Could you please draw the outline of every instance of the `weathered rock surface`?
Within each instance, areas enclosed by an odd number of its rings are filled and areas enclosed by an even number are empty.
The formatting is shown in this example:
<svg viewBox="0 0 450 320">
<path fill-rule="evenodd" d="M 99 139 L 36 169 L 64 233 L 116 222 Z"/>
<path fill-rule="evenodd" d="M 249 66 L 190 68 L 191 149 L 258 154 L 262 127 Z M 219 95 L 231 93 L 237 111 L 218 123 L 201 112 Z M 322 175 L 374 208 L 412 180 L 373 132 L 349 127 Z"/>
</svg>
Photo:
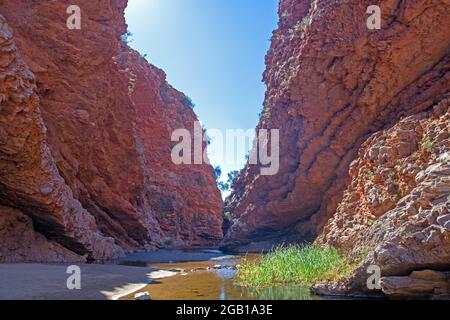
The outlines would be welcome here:
<svg viewBox="0 0 450 320">
<path fill-rule="evenodd" d="M 369 276 L 366 269 L 371 265 L 377 265 L 381 271 L 381 289 L 384 294 L 394 297 L 415 296 L 450 296 L 450 283 L 447 275 L 450 269 L 450 99 L 446 98 L 431 111 L 404 118 L 392 128 L 374 134 L 361 147 L 358 158 L 352 163 L 350 170 L 351 182 L 334 216 L 329 221 L 316 242 L 332 245 L 351 252 L 353 256 L 362 256 L 362 262 L 351 277 L 333 285 L 321 285 L 317 287 L 318 292 L 341 293 L 355 292 L 370 294 L 377 293 L 368 289 L 366 283 Z M 426 272 L 421 270 L 432 269 Z"/>
<path fill-rule="evenodd" d="M 125 46 L 119 39 L 126 29 L 123 13 L 127 0 L 110 0 L 78 1 L 82 14 L 82 30 L 69 30 L 66 26 L 66 3 L 45 1 L 33 2 L 23 1 L 1 1 L 0 64 L 0 200 L 2 220 L 12 230 L 25 230 L 29 237 L 48 241 L 47 245 L 39 244 L 44 253 L 35 255 L 11 241 L 3 242 L 4 233 L 0 234 L 1 252 L 0 261 L 47 261 L 81 259 L 107 259 L 131 250 L 155 248 L 170 244 L 175 246 L 217 243 L 221 238 L 221 196 L 216 186 L 213 169 L 208 165 L 176 166 L 171 163 L 171 132 L 178 127 L 192 130 L 196 117 L 186 97 L 168 84 L 162 71 L 150 65 L 136 53 Z"/>
<path fill-rule="evenodd" d="M 16 210 L 6 207 L 0 206 L 0 230 L 2 243 L 0 247 L 0 256 L 3 262 L 10 263 L 21 262 L 44 261 L 53 263 L 68 262 L 84 262 L 85 258 L 74 253 L 63 247 L 55 241 L 50 241 L 41 234 L 37 233 L 34 229 L 31 218 Z"/>
<path fill-rule="evenodd" d="M 444 296 L 448 294 L 447 273 L 450 269 L 450 179 L 450 103 L 450 21 L 445 18 L 450 12 L 450 2 L 442 0 L 384 1 L 319 1 L 281 0 L 279 8 L 279 28 L 274 32 L 271 48 L 266 58 L 267 69 L 264 75 L 267 90 L 264 108 L 258 128 L 280 129 L 280 172 L 273 176 L 262 176 L 258 165 L 247 165 L 234 183 L 234 191 L 226 202 L 225 211 L 231 212 L 235 218 L 224 239 L 223 247 L 236 250 L 261 250 L 280 242 L 309 241 L 332 245 L 351 253 L 361 263 L 352 276 L 337 283 L 319 284 L 314 289 L 319 294 L 387 295 L 393 297 L 416 296 Z M 382 30 L 369 30 L 366 25 L 368 5 L 379 5 L 382 12 Z M 367 267 L 377 265 L 381 270 L 381 290 L 369 290 Z M 419 278 L 422 273 L 434 276 L 428 279 Z"/>
<path fill-rule="evenodd" d="M 34 76 L 30 71 L 18 52 L 13 40 L 11 31 L 4 18 L 0 17 L 1 28 L 0 33 L 0 49 L 2 68 L 0 79 L 1 95 L 1 116 L 0 177 L 0 194 L 1 204 L 16 208 L 29 216 L 33 219 L 35 229 L 49 238 L 56 241 L 79 255 L 84 255 L 90 252 L 92 259 L 103 259 L 121 253 L 120 248 L 114 245 L 113 239 L 104 237 L 96 232 L 94 217 L 89 214 L 73 196 L 72 191 L 66 184 L 59 173 L 54 161 L 47 140 L 46 129 L 39 106 L 39 99 Z M 18 245 L 6 240 L 1 244 L 5 249 L 12 251 Z M 6 258 L 2 256 L 1 260 L 11 260 L 14 253 L 10 252 Z M 14 244 L 12 248 L 4 247 L 10 243 Z M 12 220 L 3 220 L 7 222 Z"/>
<path fill-rule="evenodd" d="M 234 186 L 234 191 L 227 202 L 226 211 L 232 212 L 236 218 L 224 239 L 223 246 L 232 249 L 248 246 L 258 248 L 258 243 L 313 240 L 321 231 L 327 221 L 334 213 L 350 180 L 348 174 L 350 163 L 356 158 L 359 147 L 371 134 L 393 125 L 402 118 L 428 110 L 445 97 L 449 90 L 450 73 L 449 66 L 450 23 L 446 17 L 450 11 L 450 2 L 441 0 L 385 1 L 321 1 L 281 0 L 279 8 L 279 25 L 273 36 L 271 48 L 266 58 L 267 69 L 264 75 L 267 90 L 264 109 L 258 128 L 280 129 L 280 172 L 273 176 L 262 176 L 258 165 L 248 165 L 241 173 Z M 368 6 L 378 4 L 382 11 L 382 30 L 368 30 L 366 23 Z M 393 204 L 386 200 L 386 209 Z"/>
<path fill-rule="evenodd" d="M 424 270 L 422 271 L 414 271 L 409 276 L 391 277 L 384 277 L 381 279 L 381 283 L 384 293 L 395 298 L 405 298 L 429 296 L 437 297 L 435 296 L 450 297 L 450 272 L 439 272 L 428 270 Z"/>
</svg>

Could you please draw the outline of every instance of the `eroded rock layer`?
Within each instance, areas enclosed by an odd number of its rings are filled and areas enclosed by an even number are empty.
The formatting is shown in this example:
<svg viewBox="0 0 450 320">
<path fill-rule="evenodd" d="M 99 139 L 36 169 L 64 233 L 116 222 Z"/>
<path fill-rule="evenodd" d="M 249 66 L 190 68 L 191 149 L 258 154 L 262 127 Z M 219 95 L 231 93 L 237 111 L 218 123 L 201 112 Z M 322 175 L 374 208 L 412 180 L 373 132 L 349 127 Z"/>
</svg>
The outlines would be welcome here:
<svg viewBox="0 0 450 320">
<path fill-rule="evenodd" d="M 217 243 L 221 238 L 221 196 L 216 186 L 213 169 L 209 165 L 175 166 L 171 161 L 171 132 L 178 128 L 192 129 L 197 119 L 187 98 L 167 84 L 164 73 L 151 65 L 121 42 L 120 38 L 126 31 L 124 16 L 125 0 L 94 0 L 78 2 L 82 15 L 81 30 L 69 30 L 66 25 L 68 4 L 63 1 L 0 1 L 1 24 L 0 41 L 0 181 L 1 229 L 8 231 L 0 234 L 0 261 L 54 261 L 96 259 L 107 259 L 131 250 L 156 248 L 166 245 L 203 245 Z M 27 237 L 23 247 L 14 242 L 12 230 L 27 230 L 20 237 Z M 42 248 L 39 254 L 26 247 L 29 241 Z"/>
<path fill-rule="evenodd" d="M 335 283 L 318 284 L 314 287 L 315 293 L 329 295 L 386 295 L 390 297 L 450 297 L 450 42 L 449 1 L 439 0 L 387 1 L 319 1 L 281 0 L 279 10 L 280 17 L 279 28 L 274 32 L 271 49 L 266 58 L 267 68 L 264 79 L 268 87 L 264 108 L 258 128 L 280 128 L 280 172 L 273 176 L 261 176 L 259 166 L 247 166 L 236 180 L 233 193 L 227 201 L 226 209 L 236 217 L 223 242 L 224 247 L 241 250 L 270 249 L 275 243 L 311 241 L 336 247 L 359 263 L 351 276 Z M 382 16 L 382 30 L 369 30 L 366 25 L 368 5 L 380 5 Z M 379 277 L 369 277 L 379 270 Z"/>
<path fill-rule="evenodd" d="M 350 170 L 351 183 L 345 192 L 334 216 L 329 220 L 317 242 L 332 245 L 343 249 L 363 261 L 351 277 L 336 284 L 320 284 L 315 289 L 320 293 L 344 294 L 348 293 L 373 294 L 378 292 L 367 287 L 368 269 L 371 265 L 380 268 L 381 276 L 380 287 L 385 294 L 398 297 L 413 296 L 450 296 L 450 282 L 448 276 L 450 269 L 450 98 L 438 103 L 432 111 L 407 117 L 391 128 L 374 134 L 362 145 L 357 158 L 352 164 Z"/>
<path fill-rule="evenodd" d="M 245 250 L 270 246 L 277 242 L 312 240 L 319 235 L 328 219 L 333 216 L 345 190 L 351 181 L 348 173 L 350 164 L 357 156 L 358 149 L 371 134 L 392 126 L 401 119 L 428 110 L 445 98 L 449 91 L 450 41 L 449 1 L 441 0 L 325 1 L 281 0 L 279 8 L 279 26 L 273 35 L 271 48 L 266 57 L 267 69 L 263 77 L 267 87 L 264 109 L 258 128 L 280 129 L 280 169 L 278 175 L 262 176 L 258 165 L 248 165 L 237 179 L 225 209 L 236 217 L 223 242 L 224 247 Z M 379 5 L 382 13 L 382 29 L 369 31 L 366 22 L 369 16 L 366 12 L 369 5 Z M 387 199 L 375 214 L 379 215 L 394 203 Z M 403 153 L 410 152 L 405 144 Z"/>
</svg>

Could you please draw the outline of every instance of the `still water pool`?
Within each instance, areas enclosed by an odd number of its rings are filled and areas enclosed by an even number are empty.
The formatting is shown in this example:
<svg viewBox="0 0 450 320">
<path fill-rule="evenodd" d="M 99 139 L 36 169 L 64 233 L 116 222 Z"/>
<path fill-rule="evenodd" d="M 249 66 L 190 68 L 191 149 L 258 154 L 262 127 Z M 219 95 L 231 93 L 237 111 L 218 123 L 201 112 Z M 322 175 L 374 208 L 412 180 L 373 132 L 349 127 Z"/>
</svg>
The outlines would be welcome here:
<svg viewBox="0 0 450 320">
<path fill-rule="evenodd" d="M 169 251 L 165 250 L 149 253 L 141 253 L 127 256 L 120 263 L 127 265 L 131 265 L 172 272 L 174 275 L 153 280 L 151 284 L 123 298 L 124 299 L 132 299 L 137 292 L 148 292 L 153 300 L 308 300 L 318 298 L 311 295 L 308 287 L 295 285 L 291 286 L 277 286 L 261 289 L 248 288 L 237 285 L 234 280 L 237 271 L 232 267 L 239 264 L 243 257 L 238 255 L 227 255 L 220 251 L 211 249 L 200 249 L 196 250 L 185 250 Z M 256 259 L 259 255 L 247 255 L 248 259 Z"/>
</svg>

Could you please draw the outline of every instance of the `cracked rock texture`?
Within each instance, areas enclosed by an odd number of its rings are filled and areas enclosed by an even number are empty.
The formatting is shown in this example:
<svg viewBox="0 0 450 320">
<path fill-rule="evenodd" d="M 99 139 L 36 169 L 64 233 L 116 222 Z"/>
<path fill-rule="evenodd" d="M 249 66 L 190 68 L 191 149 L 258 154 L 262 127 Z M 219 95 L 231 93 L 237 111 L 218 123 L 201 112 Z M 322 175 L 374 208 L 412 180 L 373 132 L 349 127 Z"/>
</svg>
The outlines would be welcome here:
<svg viewBox="0 0 450 320">
<path fill-rule="evenodd" d="M 163 246 L 208 245 L 216 243 L 222 238 L 221 197 L 215 183 L 214 170 L 208 165 L 174 165 L 171 161 L 171 134 L 174 129 L 185 128 L 192 131 L 196 117 L 186 96 L 173 88 L 166 82 L 164 72 L 152 66 L 119 40 L 126 30 L 123 13 L 127 0 L 104 0 L 78 1 L 82 14 L 82 30 L 70 30 L 66 27 L 67 5 L 59 1 L 19 1 L 0 1 L 0 172 L 0 261 L 46 261 L 103 260 L 115 257 L 127 251 L 158 248 Z"/>
<path fill-rule="evenodd" d="M 388 295 L 393 297 L 420 296 L 448 296 L 448 272 L 450 268 L 449 199 L 450 187 L 449 97 L 450 87 L 450 0 L 323 1 L 281 0 L 279 7 L 279 26 L 273 35 L 271 48 L 266 57 L 267 68 L 264 75 L 267 91 L 263 111 L 257 128 L 280 129 L 280 169 L 278 175 L 262 176 L 258 165 L 247 165 L 233 184 L 234 190 L 226 202 L 225 210 L 234 214 L 233 222 L 222 243 L 222 247 L 240 251 L 270 249 L 274 244 L 307 241 L 333 245 L 352 254 L 361 263 L 352 276 L 340 282 L 316 285 L 315 291 L 320 294 Z M 382 13 L 382 30 L 368 30 L 366 9 L 371 5 L 379 5 Z M 381 268 L 381 290 L 368 290 L 366 283 L 368 278 L 367 269 L 373 263 Z"/>
<path fill-rule="evenodd" d="M 266 57 L 267 68 L 264 77 L 267 89 L 264 107 L 258 128 L 280 129 L 280 171 L 274 176 L 262 176 L 258 165 L 247 165 L 234 183 L 234 191 L 227 201 L 225 210 L 233 213 L 235 218 L 223 241 L 224 248 L 244 250 L 264 248 L 278 242 L 312 240 L 319 235 L 328 219 L 334 214 L 346 187 L 350 183 L 349 164 L 356 158 L 359 147 L 372 134 L 393 125 L 402 118 L 428 110 L 444 98 L 449 91 L 450 41 L 449 1 L 440 0 L 384 1 L 329 1 L 281 0 L 279 7 L 279 26 L 273 35 L 271 48 Z M 366 23 L 368 6 L 378 4 L 382 10 L 382 30 L 368 30 Z"/>
<path fill-rule="evenodd" d="M 345 250 L 355 257 L 359 257 L 362 261 L 351 277 L 336 284 L 321 284 L 316 287 L 317 292 L 334 294 L 341 293 L 377 294 L 377 291 L 368 290 L 366 284 L 368 276 L 367 270 L 370 265 L 378 265 L 381 270 L 381 291 L 386 295 L 395 297 L 416 296 L 450 296 L 450 284 L 448 274 L 450 270 L 450 99 L 447 98 L 434 107 L 433 111 L 426 112 L 407 117 L 391 128 L 374 134 L 362 145 L 357 158 L 351 165 L 350 170 L 351 183 L 345 192 L 334 216 L 329 220 L 322 233 L 317 239 L 317 243 L 328 244 Z"/>
</svg>

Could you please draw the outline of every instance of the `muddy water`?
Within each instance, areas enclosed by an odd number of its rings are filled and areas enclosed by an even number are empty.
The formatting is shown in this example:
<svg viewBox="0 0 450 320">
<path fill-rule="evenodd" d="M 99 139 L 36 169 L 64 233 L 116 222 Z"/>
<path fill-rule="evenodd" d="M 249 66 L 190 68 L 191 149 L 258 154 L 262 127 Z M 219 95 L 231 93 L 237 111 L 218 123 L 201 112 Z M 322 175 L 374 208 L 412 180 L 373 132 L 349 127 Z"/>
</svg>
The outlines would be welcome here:
<svg viewBox="0 0 450 320">
<path fill-rule="evenodd" d="M 137 292 L 149 292 L 152 300 L 238 300 L 242 299 L 249 300 L 269 300 L 273 299 L 280 300 L 300 300 L 313 299 L 307 287 L 297 286 L 278 286 L 257 290 L 236 285 L 234 279 L 237 271 L 232 266 L 238 265 L 243 256 L 226 255 L 220 251 L 206 249 L 208 250 L 184 251 L 165 251 L 138 255 L 125 258 L 122 264 L 141 266 L 157 270 L 171 271 L 176 273 L 172 276 L 153 280 L 151 284 L 123 298 L 124 299 L 132 299 Z M 246 256 L 257 259 L 257 255 Z"/>
</svg>

